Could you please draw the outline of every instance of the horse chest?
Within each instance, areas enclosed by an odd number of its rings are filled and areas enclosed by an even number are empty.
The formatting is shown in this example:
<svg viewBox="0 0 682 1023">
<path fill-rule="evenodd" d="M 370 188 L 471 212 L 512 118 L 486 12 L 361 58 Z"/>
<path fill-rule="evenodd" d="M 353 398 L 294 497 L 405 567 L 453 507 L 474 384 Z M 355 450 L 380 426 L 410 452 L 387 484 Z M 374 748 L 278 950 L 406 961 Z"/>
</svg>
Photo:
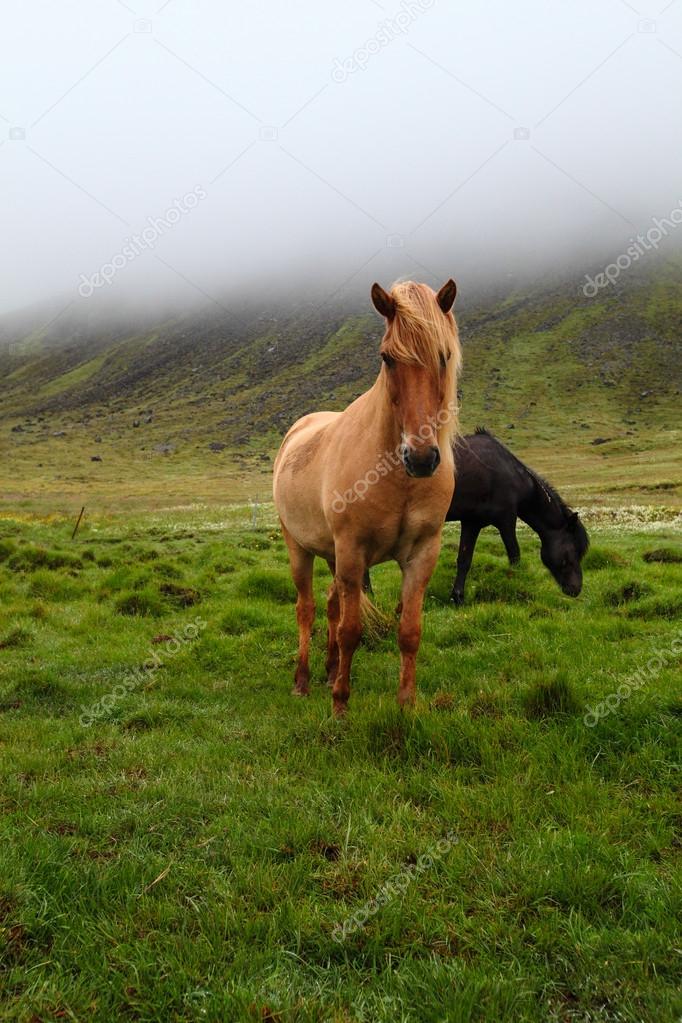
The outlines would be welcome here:
<svg viewBox="0 0 682 1023">
<path fill-rule="evenodd" d="M 381 508 L 377 508 L 369 526 L 364 532 L 363 538 L 366 548 L 373 551 L 375 563 L 399 556 L 406 549 L 410 549 L 424 537 L 433 535 L 442 524 L 449 499 L 446 495 L 439 500 L 434 498 L 433 494 L 427 495 L 422 492 L 418 496 L 404 495 Z M 429 489 L 428 484 L 424 487 L 424 481 L 419 481 L 424 489 Z"/>
</svg>

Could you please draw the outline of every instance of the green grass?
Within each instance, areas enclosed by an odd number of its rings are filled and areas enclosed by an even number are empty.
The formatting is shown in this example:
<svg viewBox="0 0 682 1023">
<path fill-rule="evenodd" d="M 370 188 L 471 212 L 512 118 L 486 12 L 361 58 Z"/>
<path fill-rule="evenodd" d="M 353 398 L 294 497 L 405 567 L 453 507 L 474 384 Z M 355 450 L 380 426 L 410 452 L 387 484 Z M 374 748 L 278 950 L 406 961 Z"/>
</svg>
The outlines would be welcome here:
<svg viewBox="0 0 682 1023">
<path fill-rule="evenodd" d="M 573 1021 L 607 1023 L 677 1020 L 682 1013 L 680 962 L 679 658 L 670 644 L 680 635 L 681 547 L 673 527 L 650 534 L 606 528 L 594 535 L 580 599 L 564 598 L 539 562 L 536 538 L 522 533 L 522 566 L 508 569 L 499 540 L 484 533 L 469 580 L 466 605 L 456 610 L 448 604 L 457 533 L 449 527 L 427 599 L 416 711 L 402 715 L 395 706 L 398 658 L 393 634 L 358 649 L 348 719 L 335 722 L 323 677 L 325 568 L 315 572 L 320 615 L 313 645 L 314 684 L 308 701 L 290 697 L 297 634 L 285 549 L 273 527 L 244 528 L 245 512 L 214 520 L 182 514 L 87 521 L 72 544 L 69 522 L 0 521 L 0 1020 L 303 1021 Z M 663 664 L 589 728 L 589 713 L 657 656 Z M 398 594 L 397 569 L 386 565 L 373 573 L 377 603 L 390 611 Z M 344 921 L 368 919 L 338 941 Z"/>
</svg>

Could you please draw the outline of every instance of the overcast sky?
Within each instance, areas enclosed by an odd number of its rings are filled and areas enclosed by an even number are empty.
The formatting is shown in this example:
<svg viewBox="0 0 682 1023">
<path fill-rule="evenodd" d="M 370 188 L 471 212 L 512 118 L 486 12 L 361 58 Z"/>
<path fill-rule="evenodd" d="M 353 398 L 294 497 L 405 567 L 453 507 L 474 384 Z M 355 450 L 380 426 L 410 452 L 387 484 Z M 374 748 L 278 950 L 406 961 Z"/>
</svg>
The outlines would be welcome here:
<svg viewBox="0 0 682 1023">
<path fill-rule="evenodd" d="M 88 303 L 91 293 L 201 299 L 285 282 L 294 291 L 321 286 L 333 292 L 409 275 L 432 283 L 453 274 L 462 287 L 563 266 L 618 255 L 631 237 L 670 213 L 682 200 L 680 113 L 682 90 L 682 0 L 519 1 L 347 0 L 343 3 L 207 0 L 25 0 L 4 10 L 0 82 L 0 186 L 2 193 L 0 312 L 56 295 Z"/>
</svg>

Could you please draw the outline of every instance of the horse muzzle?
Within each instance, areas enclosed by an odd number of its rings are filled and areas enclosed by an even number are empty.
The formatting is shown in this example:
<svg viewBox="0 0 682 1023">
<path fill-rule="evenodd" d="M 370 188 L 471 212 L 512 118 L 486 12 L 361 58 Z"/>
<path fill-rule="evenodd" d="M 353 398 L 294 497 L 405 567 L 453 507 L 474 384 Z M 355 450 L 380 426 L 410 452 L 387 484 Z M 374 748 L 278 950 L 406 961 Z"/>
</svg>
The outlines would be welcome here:
<svg viewBox="0 0 682 1023">
<path fill-rule="evenodd" d="M 402 450 L 402 458 L 407 474 L 414 478 L 423 478 L 433 476 L 440 463 L 441 459 L 439 447 L 435 445 L 418 449 L 405 445 Z"/>
</svg>

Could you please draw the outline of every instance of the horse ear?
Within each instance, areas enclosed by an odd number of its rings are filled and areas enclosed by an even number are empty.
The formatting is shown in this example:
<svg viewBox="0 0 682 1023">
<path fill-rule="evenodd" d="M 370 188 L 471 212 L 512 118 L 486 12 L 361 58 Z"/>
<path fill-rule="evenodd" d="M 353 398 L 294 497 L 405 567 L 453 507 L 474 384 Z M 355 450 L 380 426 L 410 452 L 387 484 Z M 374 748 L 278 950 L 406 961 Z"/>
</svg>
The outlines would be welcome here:
<svg viewBox="0 0 682 1023">
<path fill-rule="evenodd" d="M 377 311 L 387 319 L 392 319 L 396 311 L 396 306 L 395 301 L 390 294 L 385 291 L 376 281 L 372 286 L 371 291 L 371 295 L 372 301 Z"/>
<path fill-rule="evenodd" d="M 457 291 L 456 283 L 453 279 L 449 279 L 441 288 L 438 292 L 436 297 L 438 305 L 444 314 L 448 313 L 454 304 Z"/>
<path fill-rule="evenodd" d="M 574 511 L 569 514 L 568 521 L 568 527 L 574 530 L 577 528 L 579 521 L 579 513 Z"/>
</svg>

